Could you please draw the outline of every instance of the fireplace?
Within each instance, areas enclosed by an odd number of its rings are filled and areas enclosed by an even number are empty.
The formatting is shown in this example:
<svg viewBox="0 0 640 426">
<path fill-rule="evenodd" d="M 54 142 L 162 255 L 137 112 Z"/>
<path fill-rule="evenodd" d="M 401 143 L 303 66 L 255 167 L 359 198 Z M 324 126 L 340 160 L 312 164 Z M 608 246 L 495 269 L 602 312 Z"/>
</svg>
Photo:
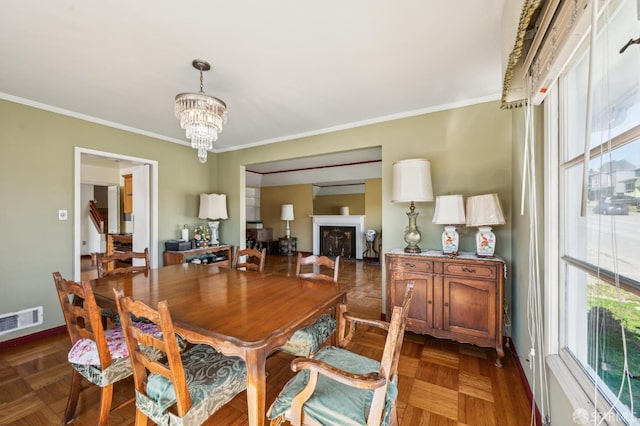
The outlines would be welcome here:
<svg viewBox="0 0 640 426">
<path fill-rule="evenodd" d="M 355 258 L 355 226 L 344 226 L 340 227 L 334 226 L 320 226 L 320 254 L 326 256 L 334 257 L 339 255 L 343 258 Z"/>
<path fill-rule="evenodd" d="M 319 255 L 324 253 L 321 250 L 322 240 L 325 239 L 325 244 L 322 249 L 328 250 L 330 246 L 332 251 L 338 251 L 331 256 L 342 255 L 342 249 L 346 250 L 344 256 L 359 259 L 363 259 L 363 247 L 364 215 L 313 215 L 313 254 Z M 350 256 L 347 255 L 347 249 L 349 250 Z M 321 233 L 321 228 L 326 231 Z"/>
</svg>

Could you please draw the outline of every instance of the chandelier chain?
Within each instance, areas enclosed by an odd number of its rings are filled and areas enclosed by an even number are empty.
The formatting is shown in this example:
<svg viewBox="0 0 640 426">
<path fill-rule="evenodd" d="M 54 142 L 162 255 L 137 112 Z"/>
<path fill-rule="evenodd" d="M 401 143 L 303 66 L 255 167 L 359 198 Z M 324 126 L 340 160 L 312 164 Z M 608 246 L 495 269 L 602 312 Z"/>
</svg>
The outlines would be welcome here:
<svg viewBox="0 0 640 426">
<path fill-rule="evenodd" d="M 204 93 L 203 88 L 203 71 L 201 67 L 200 69 L 200 93 Z"/>
</svg>

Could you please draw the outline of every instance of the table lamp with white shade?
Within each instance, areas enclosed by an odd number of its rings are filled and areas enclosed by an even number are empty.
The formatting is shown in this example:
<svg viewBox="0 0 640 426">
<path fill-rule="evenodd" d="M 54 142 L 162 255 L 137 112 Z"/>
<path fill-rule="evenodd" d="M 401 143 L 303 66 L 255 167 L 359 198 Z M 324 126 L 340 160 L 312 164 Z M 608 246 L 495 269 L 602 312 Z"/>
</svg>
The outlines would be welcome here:
<svg viewBox="0 0 640 426">
<path fill-rule="evenodd" d="M 421 235 L 416 225 L 416 218 L 419 213 L 415 211 L 415 202 L 426 202 L 433 201 L 433 195 L 430 170 L 430 162 L 425 159 L 408 159 L 395 162 L 393 166 L 392 202 L 410 202 L 410 211 L 406 213 L 409 219 L 409 224 L 404 235 L 404 239 L 407 245 L 404 250 L 407 253 L 420 253 L 421 249 L 417 246 L 421 239 Z"/>
<path fill-rule="evenodd" d="M 205 219 L 209 220 L 208 225 L 211 231 L 211 245 L 219 245 L 219 229 L 220 219 L 228 219 L 226 201 L 226 194 L 208 194 L 204 193 L 200 195 L 200 208 L 198 217 L 201 219 Z"/>
<path fill-rule="evenodd" d="M 435 212 L 434 211 L 433 224 L 446 225 L 442 235 L 442 240 L 443 254 L 450 254 L 457 255 L 459 247 L 459 236 L 455 225 L 461 224 L 465 224 L 465 215 L 464 204 L 462 195 L 445 195 L 436 197 Z"/>
<path fill-rule="evenodd" d="M 491 226 L 505 224 L 504 216 L 497 194 L 493 193 L 469 197 L 467 198 L 466 221 L 466 226 L 478 227 L 478 231 L 476 234 L 476 254 L 480 257 L 490 257 L 494 255 L 496 240 L 495 236 L 491 229 Z"/>
<path fill-rule="evenodd" d="M 285 234 L 286 239 L 291 237 L 290 221 L 294 220 L 294 208 L 293 204 L 285 204 L 281 206 L 281 220 L 286 221 Z"/>
</svg>

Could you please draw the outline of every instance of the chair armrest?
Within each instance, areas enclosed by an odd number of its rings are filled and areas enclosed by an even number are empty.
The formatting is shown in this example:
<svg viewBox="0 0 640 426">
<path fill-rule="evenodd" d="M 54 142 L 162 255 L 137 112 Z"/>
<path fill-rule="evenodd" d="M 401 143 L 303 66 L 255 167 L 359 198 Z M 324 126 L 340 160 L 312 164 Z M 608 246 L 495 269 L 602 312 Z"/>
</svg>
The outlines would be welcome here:
<svg viewBox="0 0 640 426">
<path fill-rule="evenodd" d="M 362 318 L 354 316 L 346 312 L 342 315 L 346 320 L 352 322 L 362 324 L 379 328 L 388 331 L 389 329 L 389 323 L 385 321 L 369 319 Z"/>
<path fill-rule="evenodd" d="M 291 367 L 294 372 L 298 372 L 302 370 L 307 370 L 324 375 L 338 382 L 346 385 L 363 389 L 374 389 L 382 387 L 386 384 L 386 378 L 377 372 L 373 372 L 364 374 L 355 374 L 344 371 L 324 362 L 309 358 L 297 358 L 292 361 Z"/>
<path fill-rule="evenodd" d="M 346 304 L 342 304 L 338 306 L 337 315 L 338 319 L 337 346 L 344 348 L 350 343 L 355 334 L 357 324 L 362 324 L 382 329 L 388 332 L 390 324 L 384 321 L 371 319 L 368 319 L 356 317 L 346 312 Z"/>
</svg>

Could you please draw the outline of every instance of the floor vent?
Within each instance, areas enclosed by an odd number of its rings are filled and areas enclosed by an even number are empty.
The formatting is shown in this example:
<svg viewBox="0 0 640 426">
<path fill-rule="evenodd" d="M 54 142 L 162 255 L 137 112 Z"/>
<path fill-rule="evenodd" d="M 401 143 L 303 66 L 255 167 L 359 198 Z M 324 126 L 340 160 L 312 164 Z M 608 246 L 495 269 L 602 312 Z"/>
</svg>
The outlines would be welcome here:
<svg viewBox="0 0 640 426">
<path fill-rule="evenodd" d="M 12 313 L 7 313 L 0 316 L 0 335 L 22 329 L 38 325 L 43 323 L 43 306 L 39 306 Z"/>
</svg>

